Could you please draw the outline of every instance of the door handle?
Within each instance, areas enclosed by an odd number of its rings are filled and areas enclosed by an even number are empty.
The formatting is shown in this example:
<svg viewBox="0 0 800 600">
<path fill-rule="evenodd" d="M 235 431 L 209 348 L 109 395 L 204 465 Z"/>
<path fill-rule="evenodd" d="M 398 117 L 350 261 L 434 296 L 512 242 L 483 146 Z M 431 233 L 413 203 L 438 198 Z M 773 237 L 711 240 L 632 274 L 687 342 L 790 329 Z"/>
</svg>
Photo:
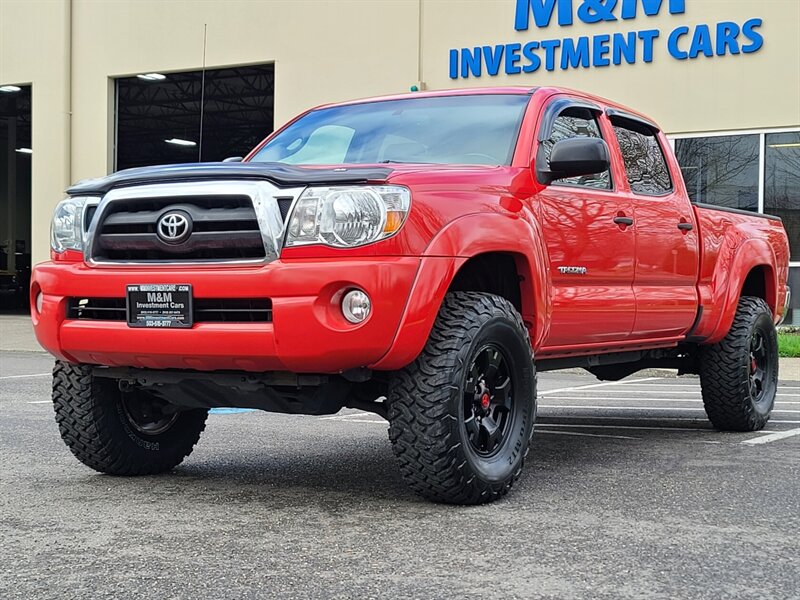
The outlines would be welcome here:
<svg viewBox="0 0 800 600">
<path fill-rule="evenodd" d="M 622 225 L 630 226 L 634 224 L 634 219 L 630 217 L 621 216 L 617 216 L 613 220 L 615 224 Z"/>
<path fill-rule="evenodd" d="M 677 226 L 679 230 L 685 231 L 689 231 L 693 230 L 693 224 L 688 222 L 679 222 Z"/>
</svg>

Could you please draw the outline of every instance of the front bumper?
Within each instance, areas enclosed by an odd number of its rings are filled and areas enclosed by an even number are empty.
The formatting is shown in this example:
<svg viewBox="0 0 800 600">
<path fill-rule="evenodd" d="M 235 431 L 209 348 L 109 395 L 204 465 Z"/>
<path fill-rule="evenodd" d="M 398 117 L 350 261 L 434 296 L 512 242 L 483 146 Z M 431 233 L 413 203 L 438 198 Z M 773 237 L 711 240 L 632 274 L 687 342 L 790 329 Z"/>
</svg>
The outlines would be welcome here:
<svg viewBox="0 0 800 600">
<path fill-rule="evenodd" d="M 46 262 L 35 267 L 31 287 L 31 312 L 38 343 L 55 356 L 69 362 L 157 369 L 230 370 L 260 372 L 285 370 L 295 372 L 334 373 L 358 367 L 369 367 L 385 358 L 392 348 L 411 292 L 426 262 L 453 262 L 444 258 L 374 257 L 367 259 L 348 259 L 275 261 L 258 267 L 224 267 L 92 268 L 83 263 Z M 70 297 L 124 298 L 127 284 L 162 283 L 192 284 L 194 298 L 271 298 L 273 309 L 272 323 L 197 323 L 190 329 L 149 329 L 128 327 L 125 322 L 77 320 L 67 319 L 67 304 Z M 354 326 L 342 318 L 338 300 L 343 288 L 363 288 L 373 301 L 373 312 L 365 322 Z M 36 310 L 36 297 L 42 292 L 41 312 Z"/>
</svg>

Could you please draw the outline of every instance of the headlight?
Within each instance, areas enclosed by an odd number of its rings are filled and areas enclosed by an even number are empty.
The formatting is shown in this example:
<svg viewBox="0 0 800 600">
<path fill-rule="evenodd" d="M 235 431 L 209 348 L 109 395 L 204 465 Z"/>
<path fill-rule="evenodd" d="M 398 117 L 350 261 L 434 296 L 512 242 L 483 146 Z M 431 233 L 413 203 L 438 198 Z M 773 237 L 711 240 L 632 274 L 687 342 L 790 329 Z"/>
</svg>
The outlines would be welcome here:
<svg viewBox="0 0 800 600">
<path fill-rule="evenodd" d="M 69 198 L 60 202 L 55 209 L 51 225 L 51 246 L 55 252 L 61 253 L 66 250 L 83 250 L 83 217 L 86 198 Z"/>
<path fill-rule="evenodd" d="M 319 244 L 342 248 L 358 246 L 378 241 L 394 235 L 402 226 L 409 212 L 411 197 L 408 188 L 397 186 L 356 186 L 352 187 L 308 187 L 297 201 L 290 216 L 285 245 L 292 246 Z"/>
</svg>

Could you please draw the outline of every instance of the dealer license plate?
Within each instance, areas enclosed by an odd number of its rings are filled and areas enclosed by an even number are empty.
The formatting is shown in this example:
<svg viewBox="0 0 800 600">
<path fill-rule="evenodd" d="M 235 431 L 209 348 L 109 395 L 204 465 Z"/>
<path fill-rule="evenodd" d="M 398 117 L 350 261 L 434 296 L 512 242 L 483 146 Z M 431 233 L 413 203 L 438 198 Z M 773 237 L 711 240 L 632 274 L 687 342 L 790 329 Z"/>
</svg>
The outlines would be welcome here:
<svg viewBox="0 0 800 600">
<path fill-rule="evenodd" d="M 191 328 L 193 323 L 192 314 L 192 287 L 188 284 L 138 284 L 127 286 L 127 319 L 129 327 L 164 328 Z"/>
</svg>

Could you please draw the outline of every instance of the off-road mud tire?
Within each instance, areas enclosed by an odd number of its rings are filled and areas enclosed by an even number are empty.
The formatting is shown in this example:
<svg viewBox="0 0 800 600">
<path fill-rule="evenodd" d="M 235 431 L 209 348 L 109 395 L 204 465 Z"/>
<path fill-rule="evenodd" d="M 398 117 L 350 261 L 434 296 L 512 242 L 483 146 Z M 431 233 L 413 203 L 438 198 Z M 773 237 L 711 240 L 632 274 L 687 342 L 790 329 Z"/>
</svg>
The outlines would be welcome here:
<svg viewBox="0 0 800 600">
<path fill-rule="evenodd" d="M 390 439 L 404 479 L 415 492 L 432 501 L 456 504 L 479 504 L 493 501 L 507 494 L 520 475 L 529 447 L 536 411 L 536 375 L 528 332 L 519 314 L 510 302 L 500 296 L 474 292 L 453 292 L 445 298 L 426 346 L 415 362 L 393 375 L 389 385 L 388 406 Z M 509 412 L 514 418 L 507 422 L 509 428 L 494 454 L 483 457 L 476 452 L 464 423 L 468 378 L 480 352 L 487 352 L 487 348 L 500 350 L 508 364 L 506 371 L 510 375 L 513 398 Z"/>
<path fill-rule="evenodd" d="M 768 421 L 774 405 L 778 379 L 778 348 L 777 335 L 771 311 L 765 301 L 761 298 L 745 296 L 740 299 L 733 323 L 726 337 L 716 344 L 704 347 L 701 354 L 700 375 L 704 405 L 708 417 L 715 428 L 725 431 L 754 431 L 762 429 Z M 755 365 L 751 346 L 755 336 L 759 336 L 763 343 L 764 351 L 758 355 L 763 357 L 763 364 L 757 366 L 763 371 L 761 393 L 756 395 L 751 388 L 751 378 Z"/>
<path fill-rule="evenodd" d="M 91 366 L 56 361 L 53 372 L 52 398 L 57 421 L 62 438 L 74 455 L 84 464 L 99 472 L 116 475 L 149 475 L 169 471 L 190 454 L 205 426 L 208 411 L 204 408 L 181 411 L 165 431 L 154 434 L 143 433 L 133 425 L 123 403 L 122 394 L 115 379 L 93 377 Z"/>
</svg>

